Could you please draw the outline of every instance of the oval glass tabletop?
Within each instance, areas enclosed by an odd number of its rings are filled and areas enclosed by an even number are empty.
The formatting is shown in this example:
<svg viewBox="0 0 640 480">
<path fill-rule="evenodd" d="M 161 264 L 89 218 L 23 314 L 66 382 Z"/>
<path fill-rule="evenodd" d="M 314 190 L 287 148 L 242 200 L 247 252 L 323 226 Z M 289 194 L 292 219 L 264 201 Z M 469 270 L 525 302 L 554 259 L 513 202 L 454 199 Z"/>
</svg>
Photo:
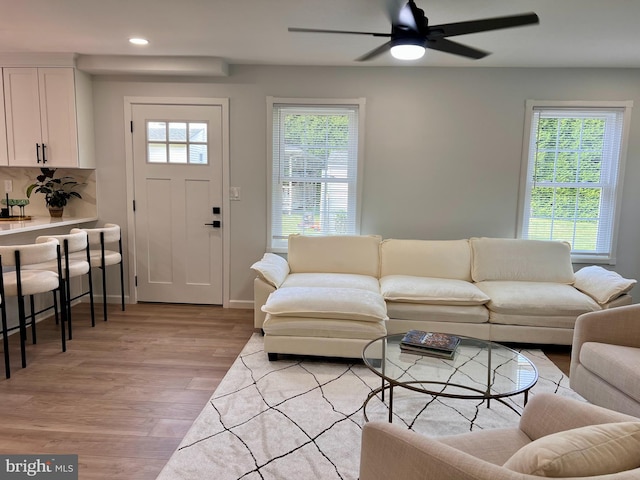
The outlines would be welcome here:
<svg viewBox="0 0 640 480">
<path fill-rule="evenodd" d="M 461 342 L 457 347 L 453 358 L 449 359 L 405 352 L 400 349 L 400 342 L 405 334 L 393 334 L 373 340 L 363 349 L 363 360 L 366 365 L 392 387 L 399 386 L 413 390 L 439 396 L 476 399 L 497 399 L 522 393 L 526 393 L 537 383 L 538 375 L 536 367 L 526 356 L 501 344 L 469 337 L 460 336 Z"/>
</svg>

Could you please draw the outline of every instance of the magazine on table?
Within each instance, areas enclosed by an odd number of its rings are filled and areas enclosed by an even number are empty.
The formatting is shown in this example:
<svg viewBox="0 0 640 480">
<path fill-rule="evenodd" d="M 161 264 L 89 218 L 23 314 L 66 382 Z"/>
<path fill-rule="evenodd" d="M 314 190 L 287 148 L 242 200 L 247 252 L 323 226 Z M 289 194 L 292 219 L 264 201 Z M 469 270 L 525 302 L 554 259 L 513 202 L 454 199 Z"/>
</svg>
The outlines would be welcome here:
<svg viewBox="0 0 640 480">
<path fill-rule="evenodd" d="M 452 358 L 460 341 L 460 337 L 448 334 L 433 332 L 428 332 L 417 330 L 411 330 L 405 334 L 400 343 L 401 350 L 405 352 L 423 354 L 437 356 L 445 358 Z"/>
</svg>

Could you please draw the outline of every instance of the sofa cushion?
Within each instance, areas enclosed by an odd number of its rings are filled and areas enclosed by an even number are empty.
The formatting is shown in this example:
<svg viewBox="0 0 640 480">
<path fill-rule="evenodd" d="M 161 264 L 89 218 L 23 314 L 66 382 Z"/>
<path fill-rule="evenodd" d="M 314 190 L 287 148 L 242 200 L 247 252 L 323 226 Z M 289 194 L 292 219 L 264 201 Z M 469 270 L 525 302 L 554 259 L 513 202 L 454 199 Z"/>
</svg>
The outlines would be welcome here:
<svg viewBox="0 0 640 480">
<path fill-rule="evenodd" d="M 379 246 L 382 238 L 376 235 L 348 236 L 314 236 L 290 235 L 288 242 L 288 259 L 289 267 L 292 273 L 351 273 L 379 277 Z"/>
<path fill-rule="evenodd" d="M 515 281 L 548 282 L 570 284 L 574 282 L 574 276 L 570 254 L 571 248 L 568 242 L 494 238 L 471 238 L 470 242 L 472 253 L 472 263 L 471 274 L 474 282 L 489 281 Z"/>
<path fill-rule="evenodd" d="M 462 280 L 422 277 L 403 275 L 390 275 L 380 278 L 380 287 L 383 297 L 389 301 L 416 303 L 431 304 L 460 305 L 481 305 L 489 301 L 489 297 L 474 285 Z"/>
<path fill-rule="evenodd" d="M 640 363 L 640 348 L 593 342 L 585 342 L 580 349 L 580 362 L 583 367 L 633 399 L 640 402 L 640 382 L 638 382 L 638 367 Z"/>
<path fill-rule="evenodd" d="M 416 240 L 388 239 L 380 243 L 381 261 L 381 267 L 380 276 L 397 275 L 404 275 L 456 279 L 460 280 L 471 281 L 471 253 L 468 240 L 456 240 L 438 241 Z"/>
<path fill-rule="evenodd" d="M 262 311 L 273 316 L 287 316 L 372 321 L 387 320 L 386 306 L 384 300 L 380 294 L 361 289 L 347 288 L 315 287 L 290 287 L 277 290 L 269 295 L 266 303 L 262 307 Z"/>
<path fill-rule="evenodd" d="M 586 426 L 549 435 L 540 438 L 519 449 L 503 466 L 508 469 L 525 474 L 543 477 L 587 477 L 611 474 L 640 467 L 640 422 L 620 422 Z"/>
<path fill-rule="evenodd" d="M 267 315 L 263 325 L 263 329 L 266 335 L 285 336 L 312 337 L 338 338 L 351 339 L 367 339 L 371 340 L 386 335 L 385 321 L 376 322 L 355 320 L 347 321 L 343 319 L 315 318 L 287 316 L 275 316 Z"/>
<path fill-rule="evenodd" d="M 329 273 L 293 273 L 288 275 L 285 281 L 281 284 L 280 288 L 297 287 L 323 287 L 346 288 L 357 288 L 379 293 L 380 286 L 377 278 L 372 276 L 353 274 Z"/>
<path fill-rule="evenodd" d="M 560 283 L 513 281 L 483 281 L 475 285 L 491 298 L 486 305 L 489 310 L 499 313 L 508 314 L 550 316 L 577 316 L 583 313 L 602 309 L 593 299 L 569 285 Z"/>
<path fill-rule="evenodd" d="M 621 295 L 630 291 L 637 282 L 635 279 L 626 279 L 616 272 L 607 270 L 599 266 L 589 266 L 582 268 L 575 273 L 575 278 L 574 287 L 588 295 L 602 305 L 608 303 Z"/>
<path fill-rule="evenodd" d="M 250 268 L 256 272 L 261 279 L 277 288 L 283 283 L 289 273 L 289 268 L 287 260 L 278 255 L 271 253 L 265 253 L 262 258 L 262 259 L 254 263 Z"/>
<path fill-rule="evenodd" d="M 387 301 L 387 313 L 390 319 L 401 320 L 407 320 L 425 322 L 433 322 L 475 324 L 484 324 L 488 322 L 489 312 L 484 305 L 443 305 L 423 304 Z M 403 331 L 409 330 L 409 327 Z M 390 320 L 389 329 L 391 324 Z"/>
<path fill-rule="evenodd" d="M 544 329 L 566 329 L 570 332 L 572 332 L 576 322 L 576 315 L 526 315 L 498 313 L 490 310 L 489 315 L 489 322 L 493 325 L 512 326 L 522 328 L 522 334 L 516 334 L 513 331 L 513 342 L 527 342 L 527 337 L 529 337 L 529 343 L 537 343 L 530 338 L 532 338 L 528 329 L 521 327 L 532 327 L 538 329 L 539 333 Z M 573 341 L 569 338 L 567 344 L 571 344 Z M 553 336 L 560 342 L 560 337 L 555 337 L 558 333 Z"/>
</svg>

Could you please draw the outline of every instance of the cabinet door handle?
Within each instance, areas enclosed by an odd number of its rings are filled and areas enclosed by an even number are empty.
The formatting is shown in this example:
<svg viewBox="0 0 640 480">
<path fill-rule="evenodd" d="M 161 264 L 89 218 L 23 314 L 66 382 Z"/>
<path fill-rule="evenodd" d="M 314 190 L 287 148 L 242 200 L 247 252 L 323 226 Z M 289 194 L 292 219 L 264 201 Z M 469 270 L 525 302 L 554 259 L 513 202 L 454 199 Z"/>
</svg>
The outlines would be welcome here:
<svg viewBox="0 0 640 480">
<path fill-rule="evenodd" d="M 42 147 L 42 162 L 44 165 L 47 161 L 46 156 L 46 146 L 43 142 Z"/>
<path fill-rule="evenodd" d="M 40 163 L 41 161 L 40 157 L 39 148 L 40 147 L 39 143 L 36 143 L 36 151 L 37 163 Z"/>
</svg>

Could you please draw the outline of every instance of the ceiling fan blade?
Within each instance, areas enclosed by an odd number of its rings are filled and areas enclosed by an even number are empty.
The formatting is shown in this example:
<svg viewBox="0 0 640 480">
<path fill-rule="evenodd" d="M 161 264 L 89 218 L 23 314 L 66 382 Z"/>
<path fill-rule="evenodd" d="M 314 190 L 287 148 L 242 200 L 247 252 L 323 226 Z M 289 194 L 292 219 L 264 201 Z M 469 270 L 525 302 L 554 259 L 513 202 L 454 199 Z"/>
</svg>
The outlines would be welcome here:
<svg viewBox="0 0 640 480">
<path fill-rule="evenodd" d="M 438 38 L 436 39 L 431 39 L 426 41 L 425 46 L 427 48 L 444 52 L 458 55 L 474 59 L 480 59 L 490 54 L 491 53 L 477 49 L 443 38 Z"/>
<path fill-rule="evenodd" d="M 389 33 L 365 32 L 359 31 L 353 31 L 333 30 L 323 29 L 303 28 L 292 27 L 288 28 L 289 32 L 318 33 L 343 34 L 352 34 L 369 35 L 379 37 L 389 37 L 392 35 Z"/>
<path fill-rule="evenodd" d="M 369 52 L 356 59 L 356 61 L 366 61 L 384 53 L 390 49 L 393 42 L 389 41 Z"/>
<path fill-rule="evenodd" d="M 394 25 L 401 25 L 405 27 L 410 30 L 417 32 L 418 30 L 418 25 L 416 20 L 416 16 L 413 7 L 417 8 L 413 2 L 409 2 L 402 6 L 398 12 L 396 22 L 394 22 Z"/>
<path fill-rule="evenodd" d="M 477 20 L 429 26 L 427 36 L 430 38 L 447 37 L 487 31 L 539 23 L 539 18 L 534 12 L 512 16 L 499 17 Z"/>
<path fill-rule="evenodd" d="M 386 0 L 385 4 L 386 6 L 386 11 L 387 17 L 389 21 L 392 25 L 399 23 L 399 13 L 403 8 L 406 4 L 401 0 Z"/>
</svg>

